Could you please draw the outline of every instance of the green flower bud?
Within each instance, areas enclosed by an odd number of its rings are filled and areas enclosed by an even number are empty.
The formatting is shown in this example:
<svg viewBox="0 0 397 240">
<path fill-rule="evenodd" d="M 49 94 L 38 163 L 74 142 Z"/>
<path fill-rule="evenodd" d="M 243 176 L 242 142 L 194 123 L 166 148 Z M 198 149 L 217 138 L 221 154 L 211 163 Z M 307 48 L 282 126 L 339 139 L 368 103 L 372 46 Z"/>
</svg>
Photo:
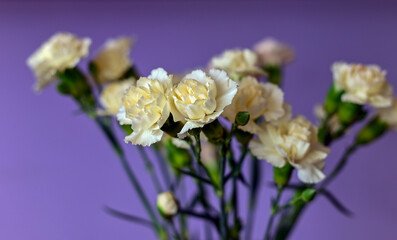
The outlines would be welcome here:
<svg viewBox="0 0 397 240">
<path fill-rule="evenodd" d="M 362 145 L 370 143 L 375 140 L 382 136 L 386 131 L 388 129 L 388 125 L 387 123 L 383 121 L 377 116 L 372 119 L 367 125 L 363 127 L 357 135 L 356 138 L 356 144 Z"/>
<path fill-rule="evenodd" d="M 250 116 L 249 112 L 238 112 L 235 119 L 235 124 L 239 125 L 240 126 L 245 126 L 248 122 L 250 118 Z"/>
<path fill-rule="evenodd" d="M 308 188 L 303 191 L 301 195 L 301 199 L 305 202 L 309 202 L 313 200 L 316 194 L 316 189 L 310 188 Z"/>
<path fill-rule="evenodd" d="M 283 187 L 287 185 L 288 184 L 292 174 L 293 168 L 289 163 L 286 163 L 283 167 L 279 168 L 277 167 L 273 167 L 273 177 L 275 182 L 279 187 Z"/>
</svg>

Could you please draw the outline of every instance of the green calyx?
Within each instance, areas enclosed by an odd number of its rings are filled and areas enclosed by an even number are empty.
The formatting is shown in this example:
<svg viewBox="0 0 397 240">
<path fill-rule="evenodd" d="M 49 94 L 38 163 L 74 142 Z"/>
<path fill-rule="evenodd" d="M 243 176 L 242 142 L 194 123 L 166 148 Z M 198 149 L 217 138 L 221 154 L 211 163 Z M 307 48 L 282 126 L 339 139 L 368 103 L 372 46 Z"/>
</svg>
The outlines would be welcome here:
<svg viewBox="0 0 397 240">
<path fill-rule="evenodd" d="M 279 168 L 277 167 L 273 167 L 273 177 L 275 182 L 279 187 L 283 187 L 287 185 L 288 184 L 291 177 L 293 171 L 293 167 L 288 163 L 286 163 L 283 167 Z"/>
</svg>

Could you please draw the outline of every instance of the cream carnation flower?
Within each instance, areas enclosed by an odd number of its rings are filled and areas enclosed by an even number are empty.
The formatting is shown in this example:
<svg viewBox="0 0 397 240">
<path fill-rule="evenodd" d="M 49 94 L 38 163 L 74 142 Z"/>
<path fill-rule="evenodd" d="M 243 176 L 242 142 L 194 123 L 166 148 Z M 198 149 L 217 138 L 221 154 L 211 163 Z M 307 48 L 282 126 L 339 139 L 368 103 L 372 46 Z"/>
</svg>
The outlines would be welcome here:
<svg viewBox="0 0 397 240">
<path fill-rule="evenodd" d="M 225 107 L 230 104 L 237 91 L 237 83 L 231 80 L 224 71 L 213 69 L 211 69 L 208 76 L 204 71 L 196 70 L 191 73 L 186 75 L 178 85 L 173 89 L 171 98 L 170 99 L 171 111 L 175 122 L 176 121 L 186 122 L 179 134 L 180 136 L 185 134 L 190 129 L 203 127 L 204 125 L 213 121 L 221 115 Z"/>
<path fill-rule="evenodd" d="M 26 64 L 34 71 L 37 81 L 34 87 L 35 91 L 41 91 L 45 87 L 56 79 L 56 73 L 61 72 L 69 68 L 74 68 L 79 63 L 80 59 L 84 57 L 88 54 L 91 41 L 89 38 L 84 38 L 80 39 L 70 33 L 58 33 L 54 35 L 29 57 Z"/>
<path fill-rule="evenodd" d="M 231 122 L 233 123 L 238 112 L 247 111 L 250 115 L 250 121 L 244 126 L 239 127 L 244 130 L 251 133 L 255 133 L 258 131 L 258 127 L 255 122 L 255 120 L 263 115 L 267 121 L 273 121 L 283 116 L 285 112 L 283 106 L 284 98 L 284 94 L 278 86 L 271 83 L 261 83 L 257 81 L 257 79 L 251 76 L 247 76 L 242 79 L 239 85 L 237 93 L 230 105 L 226 107 L 223 116 Z"/>
<path fill-rule="evenodd" d="M 254 155 L 260 159 L 265 159 L 271 164 L 276 167 L 282 167 L 288 162 L 298 170 L 298 177 L 302 182 L 309 183 L 316 183 L 324 179 L 325 175 L 322 171 L 325 165 L 324 159 L 326 158 L 330 150 L 318 142 L 317 133 L 317 128 L 308 121 L 302 116 L 298 116 L 287 122 L 280 123 L 280 125 L 268 124 L 264 124 L 264 130 L 258 134 L 258 138 L 251 141 L 249 146 L 252 153 Z"/>
<path fill-rule="evenodd" d="M 160 141 L 163 135 L 161 128 L 166 121 L 170 114 L 170 108 L 168 100 L 169 91 L 172 89 L 172 76 L 169 76 L 165 70 L 161 68 L 159 68 L 152 71 L 148 78 L 142 77 L 136 82 L 136 85 L 129 88 L 123 98 L 123 103 L 117 115 L 117 118 L 120 124 L 125 125 L 131 124 L 134 133 L 124 138 L 125 142 L 130 142 L 135 145 L 139 145 L 148 146 L 156 142 Z"/>
<path fill-rule="evenodd" d="M 346 64 L 348 63 L 339 62 L 332 64 L 332 70 L 334 79 L 335 87 L 342 90 L 346 91 L 342 96 L 342 100 L 358 104 L 365 104 L 367 103 L 375 107 L 386 107 L 391 105 L 392 101 L 392 95 L 393 93 L 392 88 L 388 83 L 385 77 L 386 72 L 376 65 Z"/>
<path fill-rule="evenodd" d="M 263 65 L 280 66 L 284 65 L 292 61 L 294 57 L 294 53 L 290 47 L 272 38 L 266 38 L 254 46 L 254 50 L 257 54 L 258 55 L 260 60 Z"/>
<path fill-rule="evenodd" d="M 391 106 L 384 108 L 379 108 L 378 111 L 380 117 L 384 122 L 388 123 L 389 126 L 394 129 L 397 130 L 397 99 L 395 98 L 394 98 Z"/>
<path fill-rule="evenodd" d="M 107 40 L 100 52 L 93 61 L 98 69 L 98 79 L 100 82 L 104 82 L 116 80 L 120 78 L 128 69 L 128 68 L 132 66 L 132 62 L 129 58 L 129 56 L 133 42 L 130 38 L 120 37 L 121 38 Z"/>
<path fill-rule="evenodd" d="M 219 56 L 212 58 L 210 63 L 210 67 L 220 69 L 226 71 L 231 78 L 235 80 L 239 80 L 242 76 L 251 75 L 260 75 L 260 74 L 264 75 L 266 73 L 262 69 L 258 67 L 258 58 L 256 54 L 252 51 L 248 49 L 242 50 L 228 50 L 224 52 Z"/>
<path fill-rule="evenodd" d="M 107 85 L 102 91 L 100 97 L 100 101 L 103 106 L 105 109 L 105 113 L 109 115 L 116 115 L 123 104 L 123 97 L 128 88 L 134 85 L 135 83 L 135 79 L 131 78 L 131 79 L 115 82 Z"/>
</svg>

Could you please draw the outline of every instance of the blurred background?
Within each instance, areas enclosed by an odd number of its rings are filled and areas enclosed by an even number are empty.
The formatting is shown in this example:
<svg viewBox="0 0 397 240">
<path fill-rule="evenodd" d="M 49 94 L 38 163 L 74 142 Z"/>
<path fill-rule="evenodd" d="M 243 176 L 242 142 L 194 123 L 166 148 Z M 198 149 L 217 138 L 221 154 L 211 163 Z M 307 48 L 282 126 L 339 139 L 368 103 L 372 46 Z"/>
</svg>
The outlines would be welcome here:
<svg viewBox="0 0 397 240">
<path fill-rule="evenodd" d="M 303 114 L 313 121 L 313 105 L 323 100 L 332 80 L 330 65 L 335 61 L 361 62 L 366 64 L 375 63 L 387 70 L 390 83 L 397 88 L 396 56 L 397 52 L 397 1 L 391 1 L 145 1 L 84 1 L 0 1 L 0 78 L 3 85 L 0 89 L 0 239 L 98 239 L 155 239 L 151 230 L 111 217 L 102 208 L 109 206 L 145 217 L 144 211 L 105 139 L 94 124 L 84 116 L 73 114 L 78 108 L 71 99 L 59 96 L 54 88 L 47 89 L 39 97 L 31 90 L 35 79 L 25 63 L 28 56 L 55 32 L 68 31 L 93 40 L 91 57 L 107 38 L 125 35 L 136 37 L 137 41 L 131 56 L 144 76 L 152 69 L 160 66 L 172 73 L 206 65 L 210 58 L 226 49 L 250 47 L 265 37 L 272 37 L 287 43 L 295 49 L 297 60 L 285 69 L 285 99 L 291 103 L 295 114 Z M 306 212 L 291 239 L 394 239 L 397 232 L 396 142 L 397 134 L 391 132 L 375 143 L 354 155 L 344 172 L 329 188 L 355 215 L 351 218 L 344 217 L 320 196 Z M 256 218 L 254 239 L 262 239 L 270 207 L 269 196 L 275 192 L 264 183 L 271 180 L 271 167 L 262 165 L 267 168 Z M 150 181 L 132 145 L 126 145 L 132 166 L 143 182 Z M 326 172 L 331 169 L 350 139 L 335 144 L 331 155 L 327 160 Z M 148 193 L 155 202 L 155 191 L 147 186 Z M 242 194 L 243 205 L 246 197 Z M 87 60 L 81 66 L 86 67 Z"/>
</svg>

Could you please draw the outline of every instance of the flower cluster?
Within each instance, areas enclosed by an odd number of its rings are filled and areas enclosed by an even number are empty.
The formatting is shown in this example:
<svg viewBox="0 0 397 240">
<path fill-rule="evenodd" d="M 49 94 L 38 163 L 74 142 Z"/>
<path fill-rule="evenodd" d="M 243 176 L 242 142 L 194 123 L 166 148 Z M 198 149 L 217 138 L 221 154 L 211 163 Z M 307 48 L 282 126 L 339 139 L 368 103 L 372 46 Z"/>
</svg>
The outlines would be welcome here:
<svg viewBox="0 0 397 240">
<path fill-rule="evenodd" d="M 37 78 L 35 89 L 39 91 L 58 79 L 58 91 L 73 98 L 87 115 L 94 119 L 109 140 L 150 217 L 150 221 L 131 216 L 134 221 L 152 224 L 160 239 L 172 239 L 179 234 L 171 218 L 178 214 L 200 217 L 214 224 L 222 239 L 239 239 L 241 224 L 238 215 L 238 182 L 248 185 L 243 166 L 246 156 L 251 154 L 250 203 L 254 208 L 260 177 L 260 160 L 265 160 L 273 169 L 274 182 L 279 194 L 272 203 L 272 216 L 266 231 L 271 231 L 272 218 L 282 209 L 288 212 L 282 216 L 275 235 L 283 231 L 289 232 L 302 209 L 336 177 L 343 168 L 348 158 L 356 149 L 377 139 L 389 129 L 397 129 L 397 98 L 393 96 L 393 89 L 386 79 L 386 72 L 378 66 L 337 62 L 332 65 L 333 81 L 323 104 L 316 106 L 315 114 L 319 120 L 318 126 L 308 121 L 305 116 L 292 114 L 292 106 L 286 101 L 282 86 L 283 68 L 294 59 L 294 54 L 290 47 L 271 38 L 261 41 L 252 48 L 227 50 L 210 60 L 209 69 L 199 69 L 183 74 L 174 75 L 161 68 L 155 68 L 146 78 L 138 74 L 135 64 L 129 57 L 133 41 L 129 38 L 121 37 L 108 40 L 89 63 L 89 75 L 79 70 L 78 65 L 81 59 L 88 55 L 91 39 L 85 38 L 81 39 L 70 33 L 59 33 L 50 38 L 26 61 Z M 112 128 L 112 117 L 116 118 L 125 134 L 124 141 L 136 145 L 158 193 L 156 204 L 150 203 L 143 188 L 134 174 Z M 358 132 L 352 144 L 347 148 L 340 161 L 327 177 L 325 167 L 331 143 L 346 135 L 354 124 L 366 119 L 370 110 L 365 105 L 373 106 L 377 112 Z M 193 177 L 198 191 L 190 204 L 176 199 L 181 193 L 178 189 L 183 177 Z M 142 146 L 152 146 L 161 168 L 165 183 L 161 182 L 150 158 Z M 213 208 L 206 194 L 207 189 L 203 184 L 209 185 L 220 200 L 219 208 Z M 281 205 L 281 192 L 288 187 L 296 192 L 286 204 Z M 184 239 L 188 233 L 185 220 L 181 217 L 181 235 Z M 294 183 L 289 186 L 294 171 L 301 183 Z M 232 210 L 235 222 L 231 226 L 229 214 Z M 240 148 L 239 158 L 233 148 L 237 144 Z M 273 239 L 272 233 L 267 232 L 264 239 Z M 196 204 L 202 205 L 202 209 L 195 211 Z M 158 214 L 153 211 L 152 204 L 158 208 Z M 286 236 L 275 236 L 274 239 L 282 239 Z M 296 219 L 286 219 L 292 216 Z"/>
</svg>

